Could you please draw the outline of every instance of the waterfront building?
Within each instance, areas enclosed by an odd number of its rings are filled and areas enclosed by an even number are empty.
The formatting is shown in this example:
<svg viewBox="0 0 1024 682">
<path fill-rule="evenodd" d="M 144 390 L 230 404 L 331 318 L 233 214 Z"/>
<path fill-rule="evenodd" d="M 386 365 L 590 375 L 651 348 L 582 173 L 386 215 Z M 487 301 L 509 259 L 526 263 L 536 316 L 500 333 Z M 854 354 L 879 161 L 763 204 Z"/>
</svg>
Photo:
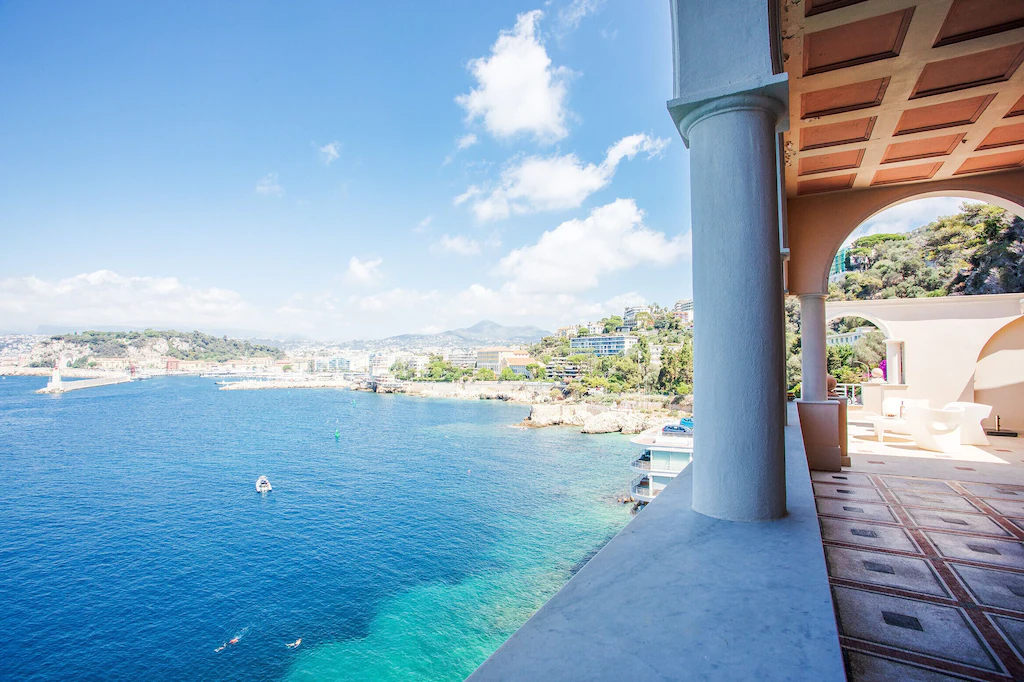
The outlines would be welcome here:
<svg viewBox="0 0 1024 682">
<path fill-rule="evenodd" d="M 373 353 L 368 356 L 368 373 L 373 377 L 383 376 L 388 374 L 391 366 L 394 364 L 395 356 L 388 353 Z"/>
<path fill-rule="evenodd" d="M 347 358 L 341 357 L 335 357 L 330 359 L 328 366 L 330 371 L 339 371 L 346 372 L 351 370 L 351 363 Z"/>
<path fill-rule="evenodd" d="M 592 353 L 599 357 L 626 354 L 638 341 L 635 336 L 621 335 L 605 335 L 577 337 L 570 340 L 570 348 L 572 353 Z"/>
<path fill-rule="evenodd" d="M 643 448 L 639 457 L 630 465 L 638 474 L 631 483 L 631 494 L 639 504 L 644 505 L 650 502 L 677 476 L 690 464 L 693 456 L 693 434 L 679 434 L 663 431 L 660 427 L 643 432 L 629 441 Z"/>
<path fill-rule="evenodd" d="M 578 335 L 579 325 L 573 325 L 560 327 L 556 330 L 556 335 L 560 338 L 570 338 Z"/>
<path fill-rule="evenodd" d="M 589 322 L 585 325 L 583 325 L 587 330 L 589 334 L 596 335 L 604 333 L 605 326 L 603 322 L 599 321 L 595 322 Z"/>
<path fill-rule="evenodd" d="M 527 350 L 522 350 L 505 347 L 489 347 L 476 350 L 476 365 L 477 369 L 489 369 L 497 374 L 501 372 L 503 360 L 513 358 L 528 358 L 529 354 Z"/>
</svg>

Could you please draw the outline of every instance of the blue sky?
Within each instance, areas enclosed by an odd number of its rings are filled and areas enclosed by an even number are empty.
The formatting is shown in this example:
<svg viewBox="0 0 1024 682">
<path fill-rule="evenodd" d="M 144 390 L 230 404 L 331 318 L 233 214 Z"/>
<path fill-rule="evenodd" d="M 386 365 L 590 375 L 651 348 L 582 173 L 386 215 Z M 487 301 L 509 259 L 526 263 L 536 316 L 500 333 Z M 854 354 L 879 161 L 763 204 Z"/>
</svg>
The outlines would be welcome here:
<svg viewBox="0 0 1024 682">
<path fill-rule="evenodd" d="M 395 2 L 214 3 L 10 2 L 0 5 L 0 330 L 32 331 L 42 324 L 72 328 L 166 326 L 340 340 L 446 329 L 486 319 L 551 328 L 618 311 L 627 303 L 653 301 L 665 304 L 690 295 L 688 160 L 663 104 L 671 92 L 670 32 L 667 4 L 661 1 L 569 0 L 506 2 L 400 0 Z"/>
</svg>

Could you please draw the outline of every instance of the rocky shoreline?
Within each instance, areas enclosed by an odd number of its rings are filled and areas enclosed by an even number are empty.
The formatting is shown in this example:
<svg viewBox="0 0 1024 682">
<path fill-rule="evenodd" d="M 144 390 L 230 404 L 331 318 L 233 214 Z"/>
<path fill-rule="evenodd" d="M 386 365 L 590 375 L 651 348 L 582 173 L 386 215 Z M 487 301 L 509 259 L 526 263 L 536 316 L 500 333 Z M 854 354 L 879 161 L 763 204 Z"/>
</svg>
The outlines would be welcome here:
<svg viewBox="0 0 1024 682">
<path fill-rule="evenodd" d="M 580 427 L 582 433 L 592 434 L 613 433 L 636 434 L 652 428 L 658 428 L 671 423 L 678 423 L 680 415 L 664 411 L 644 411 L 583 403 L 564 404 L 532 404 L 530 415 L 520 423 L 523 427 L 540 428 L 551 426 L 565 426 Z"/>
</svg>

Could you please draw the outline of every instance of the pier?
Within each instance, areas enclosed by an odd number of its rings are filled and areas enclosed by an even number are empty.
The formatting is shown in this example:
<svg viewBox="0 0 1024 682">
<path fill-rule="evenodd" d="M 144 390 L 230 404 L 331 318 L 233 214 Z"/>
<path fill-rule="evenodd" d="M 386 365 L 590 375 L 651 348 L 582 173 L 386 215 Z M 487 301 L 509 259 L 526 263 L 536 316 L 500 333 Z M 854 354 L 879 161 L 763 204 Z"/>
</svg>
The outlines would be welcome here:
<svg viewBox="0 0 1024 682">
<path fill-rule="evenodd" d="M 37 390 L 36 393 L 45 394 L 58 394 L 81 389 L 111 385 L 125 383 L 132 381 L 131 376 L 127 375 L 116 376 L 107 378 L 84 379 L 67 382 L 62 380 L 61 374 L 59 368 L 55 368 L 50 380 L 45 388 Z"/>
</svg>

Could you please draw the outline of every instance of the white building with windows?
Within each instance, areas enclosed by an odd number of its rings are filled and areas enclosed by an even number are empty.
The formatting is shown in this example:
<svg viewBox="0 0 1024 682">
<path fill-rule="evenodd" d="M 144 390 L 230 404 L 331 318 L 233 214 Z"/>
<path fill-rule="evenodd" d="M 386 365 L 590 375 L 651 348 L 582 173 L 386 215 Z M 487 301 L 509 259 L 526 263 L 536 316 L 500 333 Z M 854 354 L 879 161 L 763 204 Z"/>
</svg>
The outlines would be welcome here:
<svg viewBox="0 0 1024 682">
<path fill-rule="evenodd" d="M 641 455 L 630 465 L 638 474 L 631 484 L 631 493 L 636 501 L 642 505 L 649 503 L 681 472 L 690 464 L 693 454 L 693 433 L 686 434 L 667 432 L 659 428 L 643 432 L 630 440 L 632 444 L 643 447 Z"/>
<path fill-rule="evenodd" d="M 576 337 L 570 340 L 570 348 L 572 353 L 592 353 L 599 357 L 625 354 L 638 343 L 637 337 L 625 335 L 598 335 L 594 336 Z"/>
</svg>

